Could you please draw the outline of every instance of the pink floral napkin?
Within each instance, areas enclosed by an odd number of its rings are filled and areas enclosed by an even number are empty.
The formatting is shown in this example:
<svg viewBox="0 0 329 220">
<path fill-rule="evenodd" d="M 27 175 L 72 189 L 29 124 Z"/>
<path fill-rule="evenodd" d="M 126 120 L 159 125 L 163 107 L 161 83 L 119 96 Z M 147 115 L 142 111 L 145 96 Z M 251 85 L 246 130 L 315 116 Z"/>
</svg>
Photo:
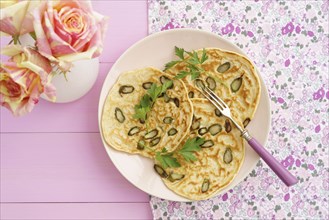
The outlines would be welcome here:
<svg viewBox="0 0 329 220">
<path fill-rule="evenodd" d="M 328 153 L 329 139 L 329 105 L 329 69 L 329 48 L 328 21 L 329 1 L 256 1 L 162 1 L 148 0 L 149 14 L 149 34 L 168 29 L 185 27 L 201 29 L 216 33 L 234 43 L 247 53 L 257 66 L 270 94 L 272 127 L 266 148 L 288 169 L 299 178 L 299 183 L 293 187 L 287 188 L 261 160 L 245 180 L 231 190 L 212 199 L 196 202 L 182 203 L 163 200 L 155 197 L 151 197 L 151 205 L 155 219 L 312 219 L 329 219 L 329 157 Z"/>
</svg>

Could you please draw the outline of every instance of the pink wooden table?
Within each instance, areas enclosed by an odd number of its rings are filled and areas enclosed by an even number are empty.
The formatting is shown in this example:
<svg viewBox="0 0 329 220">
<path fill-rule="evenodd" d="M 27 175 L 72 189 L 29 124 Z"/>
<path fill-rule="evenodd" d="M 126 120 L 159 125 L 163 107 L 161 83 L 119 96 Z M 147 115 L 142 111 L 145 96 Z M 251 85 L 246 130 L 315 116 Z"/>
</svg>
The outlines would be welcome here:
<svg viewBox="0 0 329 220">
<path fill-rule="evenodd" d="M 1 176 L 1 214 L 0 219 L 135 219 L 151 219 L 152 215 L 149 203 L 149 196 L 132 185 L 118 172 L 108 157 L 102 144 L 97 123 L 97 112 L 99 96 L 103 82 L 112 65 L 125 50 L 137 41 L 147 36 L 147 1 L 93 1 L 94 10 L 109 16 L 109 27 L 105 42 L 105 48 L 100 60 L 100 73 L 96 83 L 93 88 L 86 96 L 75 102 L 67 104 L 55 104 L 41 100 L 31 114 L 20 118 L 14 118 L 6 109 L 1 108 L 0 112 Z"/>
</svg>

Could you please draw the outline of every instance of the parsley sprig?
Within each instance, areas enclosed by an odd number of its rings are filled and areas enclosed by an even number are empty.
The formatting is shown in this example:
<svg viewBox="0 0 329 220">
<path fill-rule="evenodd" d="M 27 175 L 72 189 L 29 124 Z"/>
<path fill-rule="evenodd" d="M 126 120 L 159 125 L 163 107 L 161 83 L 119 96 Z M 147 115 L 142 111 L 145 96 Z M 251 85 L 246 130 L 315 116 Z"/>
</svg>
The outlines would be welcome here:
<svg viewBox="0 0 329 220">
<path fill-rule="evenodd" d="M 165 64 L 165 68 L 164 71 L 168 70 L 174 66 L 179 63 L 185 63 L 187 66 L 188 71 L 183 70 L 178 73 L 175 78 L 176 79 L 181 79 L 189 75 L 190 75 L 192 80 L 198 78 L 201 73 L 205 72 L 206 71 L 202 68 L 202 64 L 208 59 L 208 57 L 204 48 L 201 57 L 199 57 L 197 52 L 194 51 L 192 52 L 187 51 L 182 48 L 175 47 L 175 53 L 180 59 L 181 60 L 172 61 Z M 185 54 L 189 55 L 185 59 Z"/>
<path fill-rule="evenodd" d="M 168 168 L 169 167 L 179 167 L 182 165 L 177 161 L 177 156 L 180 155 L 188 162 L 192 162 L 197 160 L 197 159 L 194 154 L 196 152 L 201 150 L 201 145 L 205 142 L 205 138 L 196 137 L 194 138 L 189 138 L 185 143 L 182 148 L 177 151 L 176 151 L 169 153 L 167 152 L 166 148 L 163 148 L 161 152 L 156 152 L 156 154 L 155 158 L 161 165 L 164 169 Z"/>
<path fill-rule="evenodd" d="M 146 94 L 141 99 L 139 104 L 135 105 L 135 113 L 133 116 L 133 118 L 141 120 L 145 122 L 147 118 L 147 115 L 151 110 L 156 100 L 162 93 L 166 92 L 167 89 L 172 86 L 173 83 L 170 79 L 163 84 L 159 86 L 155 83 L 153 83 L 151 87 L 148 89 Z"/>
</svg>

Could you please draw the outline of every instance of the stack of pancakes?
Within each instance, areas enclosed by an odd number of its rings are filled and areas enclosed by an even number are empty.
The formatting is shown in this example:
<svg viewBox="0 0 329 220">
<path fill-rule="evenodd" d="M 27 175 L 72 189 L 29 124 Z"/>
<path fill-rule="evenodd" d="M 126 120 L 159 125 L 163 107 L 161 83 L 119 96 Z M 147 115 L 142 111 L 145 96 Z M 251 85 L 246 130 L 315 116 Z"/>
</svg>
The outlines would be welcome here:
<svg viewBox="0 0 329 220">
<path fill-rule="evenodd" d="M 187 64 L 182 62 L 163 72 L 152 67 L 122 73 L 116 83 L 109 92 L 104 105 L 101 122 L 102 134 L 107 144 L 117 150 L 129 153 L 142 155 L 154 159 L 155 166 L 162 166 L 155 159 L 156 152 L 160 152 L 165 148 L 167 152 L 175 152 L 182 148 L 187 140 L 196 137 L 201 137 L 205 139 L 204 147 L 193 155 L 198 159 L 192 162 L 187 162 L 181 156 L 177 158 L 181 166 L 179 167 L 162 169 L 167 174 L 160 176 L 167 187 L 176 193 L 191 200 L 203 200 L 214 196 L 232 181 L 238 172 L 243 162 L 245 153 L 244 142 L 238 129 L 227 119 L 197 90 L 191 77 L 187 76 L 181 80 L 173 78 L 180 72 L 189 70 Z M 205 49 L 208 58 L 201 66 L 205 71 L 198 77 L 204 80 L 213 91 L 227 103 L 230 108 L 233 117 L 242 127 L 246 127 L 253 117 L 259 102 L 260 94 L 260 81 L 253 65 L 247 58 L 238 54 L 214 48 Z M 135 106 L 139 104 L 141 99 L 153 83 L 160 85 L 167 80 L 172 80 L 174 85 L 158 98 L 153 105 L 146 122 L 134 118 Z M 201 58 L 203 51 L 200 49 L 196 51 Z"/>
</svg>

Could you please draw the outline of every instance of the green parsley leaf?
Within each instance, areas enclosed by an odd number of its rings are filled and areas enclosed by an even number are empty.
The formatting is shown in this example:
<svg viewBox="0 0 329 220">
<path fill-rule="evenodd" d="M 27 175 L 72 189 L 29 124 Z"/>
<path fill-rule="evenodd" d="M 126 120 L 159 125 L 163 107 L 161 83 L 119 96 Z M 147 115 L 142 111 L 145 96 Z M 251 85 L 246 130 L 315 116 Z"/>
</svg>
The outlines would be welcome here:
<svg viewBox="0 0 329 220">
<path fill-rule="evenodd" d="M 181 79 L 190 74 L 191 73 L 186 71 L 182 71 L 173 78 L 177 79 Z"/>
<path fill-rule="evenodd" d="M 167 154 L 162 155 L 160 152 L 156 152 L 156 154 L 155 158 L 161 165 L 165 170 L 168 167 L 180 167 L 181 165 L 175 157 L 173 157 L 173 153 Z"/>
<path fill-rule="evenodd" d="M 173 85 L 173 81 L 172 80 L 168 80 L 167 82 L 166 80 L 162 86 L 160 95 L 161 94 L 164 93 L 165 92 L 167 92 L 165 91 Z"/>
<path fill-rule="evenodd" d="M 199 64 L 201 64 L 200 60 L 198 56 L 197 52 L 193 51 L 193 57 L 195 61 Z"/>
<path fill-rule="evenodd" d="M 153 83 L 150 89 L 147 90 L 147 91 L 151 98 L 153 102 L 155 101 L 157 97 L 161 94 L 162 88 L 162 86 L 158 86 L 154 83 Z"/>
<path fill-rule="evenodd" d="M 189 63 L 187 67 L 192 71 L 200 71 L 200 68 L 194 65 L 190 64 Z M 202 68 L 202 70 L 203 70 L 203 69 Z"/>
<path fill-rule="evenodd" d="M 202 56 L 200 61 L 202 65 L 208 58 L 208 54 L 207 56 L 205 49 L 203 48 Z"/>
<path fill-rule="evenodd" d="M 184 60 L 184 54 L 185 50 L 182 48 L 178 48 L 176 45 L 175 48 L 175 54 L 182 60 Z"/>
<path fill-rule="evenodd" d="M 193 65 L 198 65 L 199 63 L 199 61 L 194 59 L 195 58 L 192 58 L 188 60 L 189 63 Z"/>
<path fill-rule="evenodd" d="M 169 69 L 178 63 L 182 61 L 171 61 L 165 64 L 165 67 L 164 71 L 168 70 Z"/>
<path fill-rule="evenodd" d="M 208 57 L 204 48 L 203 49 L 201 58 L 199 58 L 198 52 L 194 51 L 192 52 L 186 51 L 182 48 L 175 46 L 175 54 L 182 60 L 168 62 L 165 66 L 165 70 L 167 70 L 172 67 L 178 63 L 182 62 L 187 64 L 188 70 L 189 71 L 182 71 L 177 74 L 175 78 L 176 79 L 181 79 L 187 76 L 187 75 L 191 75 L 191 79 L 194 80 L 199 77 L 201 73 L 205 72 L 201 65 L 208 59 Z M 190 58 L 186 59 L 185 60 L 184 53 L 188 54 Z"/>
<path fill-rule="evenodd" d="M 158 86 L 157 87 L 156 83 L 153 83 L 151 87 L 147 90 L 147 94 L 144 95 L 141 100 L 139 104 L 135 105 L 135 113 L 133 116 L 133 118 L 138 119 L 142 119 L 140 120 L 146 121 L 148 112 L 150 112 L 157 98 L 163 93 L 170 87 L 171 87 L 173 83 L 170 79 L 163 84 L 164 85 Z"/>
<path fill-rule="evenodd" d="M 198 78 L 200 76 L 200 72 L 198 71 L 192 71 L 191 74 L 191 79 L 194 80 Z"/>
<path fill-rule="evenodd" d="M 144 108 L 139 106 L 135 106 L 135 115 L 134 113 L 133 118 L 138 119 L 140 119 L 144 121 L 146 120 L 147 114 L 149 110 L 149 108 Z"/>
<path fill-rule="evenodd" d="M 193 57 L 193 53 L 188 51 L 185 51 L 186 53 L 192 57 Z"/>
<path fill-rule="evenodd" d="M 140 104 L 140 106 L 144 108 L 150 106 L 152 101 L 150 96 L 147 94 L 145 94 L 142 98 Z"/>
<path fill-rule="evenodd" d="M 195 138 L 190 138 L 186 141 L 184 145 L 178 152 L 179 154 L 183 156 L 186 161 L 191 162 L 196 160 L 198 159 L 194 156 L 194 152 L 201 150 L 200 144 L 201 145 L 206 141 L 204 140 L 206 139 L 197 137 Z"/>
</svg>

